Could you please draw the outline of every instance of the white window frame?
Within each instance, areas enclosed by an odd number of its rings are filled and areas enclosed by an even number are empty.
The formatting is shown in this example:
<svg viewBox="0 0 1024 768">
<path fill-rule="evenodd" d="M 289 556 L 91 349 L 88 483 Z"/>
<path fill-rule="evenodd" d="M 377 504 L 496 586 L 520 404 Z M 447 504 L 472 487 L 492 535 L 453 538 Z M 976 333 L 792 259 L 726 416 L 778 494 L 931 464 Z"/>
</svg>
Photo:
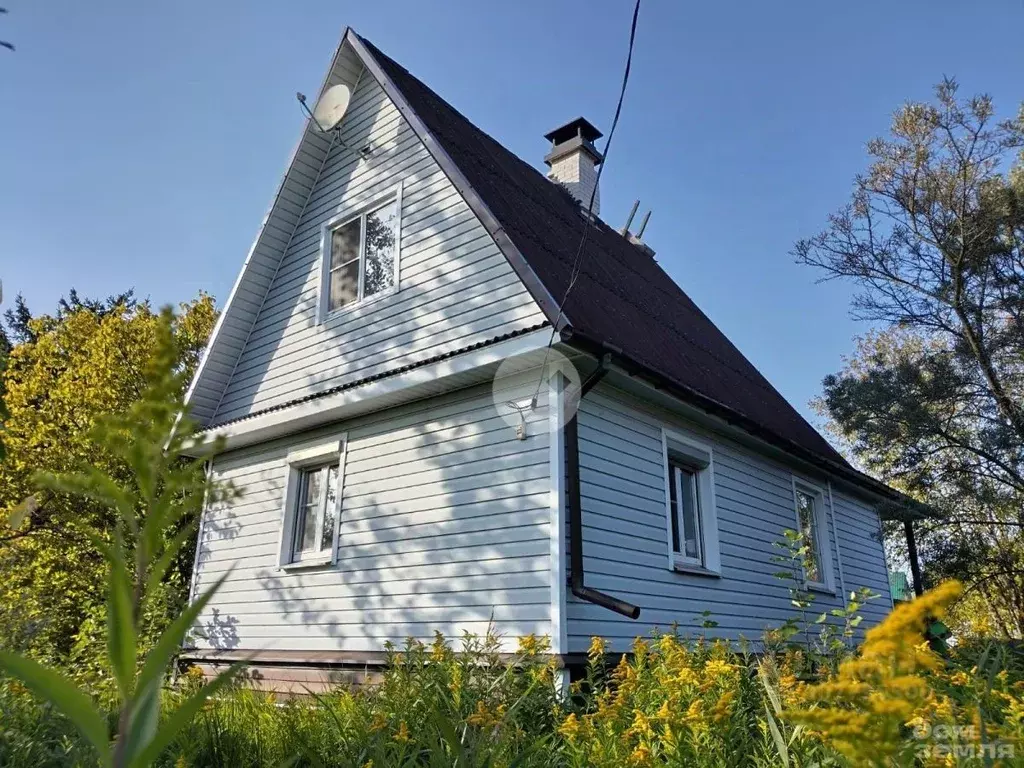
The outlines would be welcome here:
<svg viewBox="0 0 1024 768">
<path fill-rule="evenodd" d="M 666 428 L 662 428 L 662 441 L 666 531 L 667 537 L 668 566 L 670 570 L 701 575 L 721 576 L 721 562 L 716 507 L 713 446 L 688 434 Z M 672 528 L 674 511 L 672 507 L 670 483 L 674 482 L 672 468 L 673 457 L 678 457 L 677 462 L 687 466 L 695 474 L 698 525 L 702 558 L 698 561 L 674 550 Z M 682 521 L 679 521 L 679 530 L 682 535 Z"/>
<path fill-rule="evenodd" d="M 831 594 L 835 593 L 833 569 L 831 553 L 831 535 L 826 504 L 830 501 L 824 488 L 818 484 L 794 475 L 791 477 L 793 495 L 792 499 L 794 519 L 797 531 L 802 530 L 797 495 L 798 491 L 810 496 L 813 501 L 813 509 L 816 538 L 814 546 L 822 581 L 810 581 L 805 574 L 802 574 L 804 588 Z"/>
<path fill-rule="evenodd" d="M 403 184 L 399 185 L 385 193 L 376 197 L 371 201 L 329 219 L 321 226 L 319 293 L 317 309 L 317 320 L 319 324 L 345 314 L 355 309 L 394 294 L 399 290 L 400 274 L 402 223 L 402 200 Z M 365 247 L 366 227 L 365 218 L 368 214 L 394 201 L 397 213 L 394 264 L 394 281 L 391 287 L 369 297 L 363 297 L 365 268 Z M 362 218 L 359 260 L 358 297 L 356 301 L 330 311 L 330 273 L 332 233 L 337 229 Z"/>
<path fill-rule="evenodd" d="M 347 435 L 343 434 L 333 438 L 299 446 L 288 453 L 285 462 L 285 488 L 279 536 L 279 568 L 287 570 L 323 566 L 336 563 L 338 558 L 341 515 L 343 505 L 345 460 L 347 449 Z M 302 473 L 307 470 L 331 466 L 336 464 L 338 472 L 334 516 L 334 528 L 330 547 L 325 554 L 323 550 L 303 556 L 295 551 L 296 528 L 298 520 Z"/>
</svg>

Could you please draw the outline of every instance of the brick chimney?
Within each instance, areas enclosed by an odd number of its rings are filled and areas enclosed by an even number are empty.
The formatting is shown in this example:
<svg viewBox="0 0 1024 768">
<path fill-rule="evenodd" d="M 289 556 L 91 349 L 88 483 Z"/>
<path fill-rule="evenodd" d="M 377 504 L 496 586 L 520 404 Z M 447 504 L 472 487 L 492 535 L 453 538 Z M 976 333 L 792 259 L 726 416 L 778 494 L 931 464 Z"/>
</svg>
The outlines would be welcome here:
<svg viewBox="0 0 1024 768">
<path fill-rule="evenodd" d="M 580 117 L 546 134 L 545 138 L 551 141 L 552 148 L 543 161 L 550 167 L 548 178 L 564 185 L 585 210 L 589 202 L 591 193 L 595 191 L 593 213 L 598 216 L 600 209 L 600 195 L 597 189 L 597 167 L 604 158 L 592 143 L 602 136 L 601 132 L 585 119 Z"/>
</svg>

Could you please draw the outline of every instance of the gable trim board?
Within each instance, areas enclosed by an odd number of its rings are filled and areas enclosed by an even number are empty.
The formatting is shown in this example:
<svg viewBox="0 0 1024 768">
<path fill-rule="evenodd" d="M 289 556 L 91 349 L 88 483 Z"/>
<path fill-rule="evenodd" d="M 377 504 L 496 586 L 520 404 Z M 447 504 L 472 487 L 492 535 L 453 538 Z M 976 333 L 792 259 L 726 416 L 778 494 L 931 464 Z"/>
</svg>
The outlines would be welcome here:
<svg viewBox="0 0 1024 768">
<path fill-rule="evenodd" d="M 213 407 L 207 408 L 197 401 L 205 377 L 210 376 L 209 367 L 223 335 L 226 324 L 239 310 L 235 309 L 241 291 L 252 270 L 254 255 L 262 243 L 269 224 L 280 204 L 300 152 L 311 142 L 312 122 L 307 118 L 299 138 L 291 152 L 283 175 L 269 207 L 263 216 L 255 238 L 247 253 L 241 269 L 230 291 L 223 310 L 218 317 L 185 398 L 185 403 L 191 406 L 195 415 L 204 420 L 214 415 L 230 380 L 230 375 L 225 379 L 218 396 L 212 401 Z M 342 33 L 342 41 L 336 49 L 322 81 L 318 94 L 323 94 L 340 57 L 344 40 L 349 31 L 347 26 Z M 251 321 L 230 367 L 233 373 L 259 312 L 258 308 L 252 315 Z M 264 300 L 276 274 L 276 269 L 273 276 L 267 283 L 263 296 Z M 323 153 L 323 163 L 329 155 L 330 145 Z M 307 194 L 303 204 L 303 208 L 310 198 Z"/>
</svg>

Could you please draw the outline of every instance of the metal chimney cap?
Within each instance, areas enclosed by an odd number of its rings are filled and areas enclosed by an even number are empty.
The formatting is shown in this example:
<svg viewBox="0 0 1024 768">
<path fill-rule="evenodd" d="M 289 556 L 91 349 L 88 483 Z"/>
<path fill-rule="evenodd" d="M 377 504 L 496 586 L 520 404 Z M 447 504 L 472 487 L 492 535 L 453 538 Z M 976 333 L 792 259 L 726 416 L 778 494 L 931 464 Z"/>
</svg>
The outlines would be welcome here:
<svg viewBox="0 0 1024 768">
<path fill-rule="evenodd" d="M 604 135 L 596 127 L 583 117 L 579 117 L 547 133 L 544 137 L 556 145 L 566 142 L 578 136 L 587 142 L 592 142 Z"/>
</svg>

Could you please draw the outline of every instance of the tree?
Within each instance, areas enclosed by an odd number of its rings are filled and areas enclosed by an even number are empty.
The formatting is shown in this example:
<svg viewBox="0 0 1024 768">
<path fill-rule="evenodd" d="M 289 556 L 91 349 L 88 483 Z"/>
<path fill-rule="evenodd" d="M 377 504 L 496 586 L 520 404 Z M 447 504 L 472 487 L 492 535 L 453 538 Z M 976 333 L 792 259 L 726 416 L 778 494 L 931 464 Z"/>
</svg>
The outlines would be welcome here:
<svg viewBox="0 0 1024 768">
<path fill-rule="evenodd" d="M 55 496 L 67 496 L 108 509 L 114 518 L 112 525 L 101 528 L 79 527 L 104 562 L 106 638 L 104 655 L 117 690 L 116 735 L 111 745 L 107 715 L 89 696 L 62 673 L 7 650 L 0 650 L 0 670 L 17 678 L 71 720 L 96 751 L 101 766 L 148 768 L 200 710 L 206 699 L 231 680 L 237 665 L 185 699 L 170 716 L 161 721 L 163 687 L 169 663 L 206 604 L 227 578 L 227 573 L 193 604 L 185 608 L 149 643 L 139 641 L 144 632 L 143 607 L 173 567 L 177 554 L 195 533 L 193 522 L 207 497 L 219 503 L 234 498 L 234 489 L 211 479 L 202 469 L 223 441 L 204 441 L 183 406 L 182 393 L 189 374 L 182 370 L 171 310 L 166 308 L 153 323 L 150 355 L 142 372 L 140 394 L 122 413 L 98 416 L 89 436 L 96 455 L 115 458 L 116 476 L 85 460 L 76 471 L 58 473 L 36 472 L 32 480 Z"/>
<path fill-rule="evenodd" d="M 160 320 L 146 302 L 136 302 L 129 292 L 102 302 L 82 300 L 72 291 L 53 315 L 33 316 L 20 298 L 6 316 L 13 344 L 0 383 L 7 412 L 3 435 L 7 455 L 0 464 L 0 521 L 19 510 L 20 524 L 16 529 L 0 525 L 0 646 L 22 650 L 49 661 L 66 662 L 75 650 L 82 670 L 95 649 L 86 641 L 103 633 L 87 631 L 103 613 L 102 558 L 85 531 L 99 531 L 111 537 L 116 517 L 104 504 L 36 490 L 32 478 L 37 471 L 70 472 L 86 463 L 123 482 L 130 470 L 119 456 L 98 449 L 89 437 L 101 414 L 124 414 L 144 391 L 146 366 L 157 343 Z M 203 296 L 184 306 L 173 324 L 178 357 L 175 364 L 183 380 L 192 375 L 216 315 L 211 297 Z M 155 631 L 182 605 L 191 567 L 191 552 L 182 551 L 165 581 L 165 605 L 152 613 Z"/>
<path fill-rule="evenodd" d="M 1024 637 L 1024 202 L 1024 105 L 1016 119 L 997 120 L 992 102 L 986 95 L 959 100 L 955 81 L 948 78 L 937 86 L 935 103 L 909 103 L 895 113 L 889 137 L 869 142 L 870 167 L 856 178 L 851 203 L 831 218 L 825 232 L 796 244 L 797 261 L 824 270 L 825 279 L 843 278 L 854 282 L 853 315 L 876 325 L 841 372 L 825 379 L 821 407 L 850 453 L 864 468 L 939 510 L 943 519 L 926 524 L 921 544 L 927 582 L 955 576 L 965 581 L 967 600 L 980 596 L 993 624 L 1007 636 Z"/>
</svg>

